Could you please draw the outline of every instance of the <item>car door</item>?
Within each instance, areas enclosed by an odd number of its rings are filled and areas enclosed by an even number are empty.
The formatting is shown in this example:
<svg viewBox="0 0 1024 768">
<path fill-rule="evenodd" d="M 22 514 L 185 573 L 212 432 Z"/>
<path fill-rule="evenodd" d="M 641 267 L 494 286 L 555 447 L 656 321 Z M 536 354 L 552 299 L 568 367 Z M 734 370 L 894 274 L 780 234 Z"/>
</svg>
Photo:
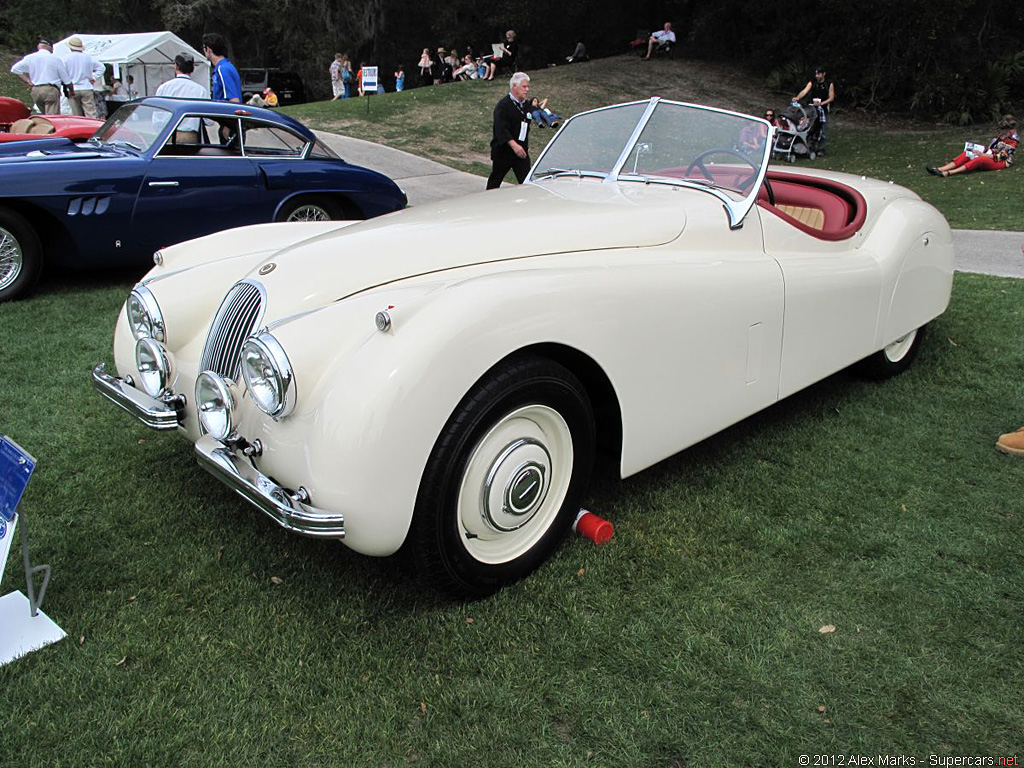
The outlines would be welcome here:
<svg viewBox="0 0 1024 768">
<path fill-rule="evenodd" d="M 782 271 L 785 287 L 784 331 L 779 397 L 785 397 L 846 367 L 873 352 L 878 322 L 881 286 L 881 269 L 873 253 L 859 247 L 859 236 L 837 241 L 824 240 L 805 233 L 771 214 L 756 208 L 762 221 L 766 252 L 776 260 Z"/>
<path fill-rule="evenodd" d="M 256 166 L 264 192 L 266 204 L 270 210 L 266 212 L 268 219 L 272 217 L 279 203 L 294 192 L 304 188 L 315 189 L 315 181 L 308 177 L 310 166 L 304 159 L 310 142 L 304 137 L 280 125 L 253 118 L 242 118 L 243 152 Z"/>
<path fill-rule="evenodd" d="M 145 242 L 154 249 L 230 228 L 269 220 L 258 169 L 242 152 L 238 117 L 185 115 L 152 160 L 141 186 L 133 218 L 133 228 L 138 242 Z M 190 134 L 196 137 L 193 141 L 177 141 L 181 136 Z M 182 131 L 183 127 L 198 127 L 197 131 Z"/>
</svg>

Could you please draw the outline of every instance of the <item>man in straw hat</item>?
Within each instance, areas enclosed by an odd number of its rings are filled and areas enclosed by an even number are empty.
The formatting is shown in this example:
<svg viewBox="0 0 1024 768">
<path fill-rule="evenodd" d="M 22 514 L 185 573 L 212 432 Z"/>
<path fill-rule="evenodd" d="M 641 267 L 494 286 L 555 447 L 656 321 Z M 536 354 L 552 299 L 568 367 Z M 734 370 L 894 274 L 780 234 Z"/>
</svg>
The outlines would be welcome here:
<svg viewBox="0 0 1024 768">
<path fill-rule="evenodd" d="M 61 57 L 74 86 L 73 94 L 68 97 L 73 115 L 99 118 L 99 113 L 94 91 L 97 82 L 102 82 L 105 66 L 95 58 L 84 51 L 84 46 L 80 37 L 74 36 L 66 41 L 70 52 Z"/>
</svg>

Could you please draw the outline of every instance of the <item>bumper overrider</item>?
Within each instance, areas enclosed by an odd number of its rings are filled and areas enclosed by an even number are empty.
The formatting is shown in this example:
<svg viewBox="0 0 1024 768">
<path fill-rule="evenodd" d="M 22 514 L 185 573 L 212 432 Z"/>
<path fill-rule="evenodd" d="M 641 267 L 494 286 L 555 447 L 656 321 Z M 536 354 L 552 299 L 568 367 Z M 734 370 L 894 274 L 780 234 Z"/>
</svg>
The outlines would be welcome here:
<svg viewBox="0 0 1024 768">
<path fill-rule="evenodd" d="M 203 435 L 195 444 L 196 456 L 199 464 L 222 482 L 288 530 L 311 537 L 341 539 L 345 537 L 344 514 L 316 508 L 308 503 L 308 496 L 301 487 L 297 493 L 286 489 L 258 471 L 248 458 L 228 445 L 209 435 Z M 92 371 L 93 385 L 105 397 L 147 426 L 159 430 L 177 429 L 181 419 L 181 405 L 179 399 L 156 399 L 124 380 L 108 375 L 102 363 Z"/>
</svg>

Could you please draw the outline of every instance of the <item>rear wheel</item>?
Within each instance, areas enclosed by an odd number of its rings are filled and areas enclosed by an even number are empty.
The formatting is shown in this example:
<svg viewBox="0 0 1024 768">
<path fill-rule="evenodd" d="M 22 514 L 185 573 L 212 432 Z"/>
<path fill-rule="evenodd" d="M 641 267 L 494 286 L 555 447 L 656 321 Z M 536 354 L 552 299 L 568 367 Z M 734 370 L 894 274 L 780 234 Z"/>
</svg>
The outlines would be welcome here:
<svg viewBox="0 0 1024 768">
<path fill-rule="evenodd" d="M 891 343 L 884 348 L 858 363 L 857 370 L 863 376 L 877 380 L 883 380 L 898 375 L 909 367 L 918 353 L 924 334 L 925 326 L 909 332 Z"/>
<path fill-rule="evenodd" d="M 581 383 L 567 369 L 544 358 L 516 358 L 488 373 L 463 399 L 439 436 L 425 469 L 405 549 L 419 573 L 440 590 L 459 597 L 483 597 L 530 574 L 550 556 L 573 522 L 594 461 L 595 427 L 590 401 Z"/>
<path fill-rule="evenodd" d="M 39 278 L 42 270 L 42 249 L 39 239 L 31 225 L 20 215 L 10 210 L 0 209 L 0 302 L 18 298 L 26 294 Z"/>
<path fill-rule="evenodd" d="M 333 199 L 322 196 L 307 196 L 294 199 L 283 205 L 277 216 L 277 222 L 297 222 L 343 220 L 352 218 L 341 203 Z"/>
</svg>

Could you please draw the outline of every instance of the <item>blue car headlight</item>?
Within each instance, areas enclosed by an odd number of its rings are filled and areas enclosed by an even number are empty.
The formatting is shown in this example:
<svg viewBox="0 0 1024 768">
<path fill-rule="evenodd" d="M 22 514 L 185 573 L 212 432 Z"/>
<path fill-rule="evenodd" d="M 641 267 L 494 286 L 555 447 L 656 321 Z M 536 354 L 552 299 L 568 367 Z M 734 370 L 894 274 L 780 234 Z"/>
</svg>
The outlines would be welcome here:
<svg viewBox="0 0 1024 768">
<path fill-rule="evenodd" d="M 279 342 L 270 333 L 265 333 L 249 338 L 244 342 L 241 352 L 241 370 L 248 390 L 256 406 L 276 420 L 287 416 L 293 411 L 296 401 L 296 392 L 294 376 L 290 362 Z"/>
<path fill-rule="evenodd" d="M 131 331 L 137 340 L 144 338 L 153 338 L 163 343 L 166 338 L 164 320 L 159 306 L 155 297 L 149 289 L 143 286 L 138 286 L 132 290 L 126 303 L 126 314 Z"/>
</svg>

